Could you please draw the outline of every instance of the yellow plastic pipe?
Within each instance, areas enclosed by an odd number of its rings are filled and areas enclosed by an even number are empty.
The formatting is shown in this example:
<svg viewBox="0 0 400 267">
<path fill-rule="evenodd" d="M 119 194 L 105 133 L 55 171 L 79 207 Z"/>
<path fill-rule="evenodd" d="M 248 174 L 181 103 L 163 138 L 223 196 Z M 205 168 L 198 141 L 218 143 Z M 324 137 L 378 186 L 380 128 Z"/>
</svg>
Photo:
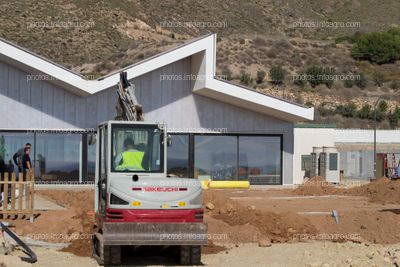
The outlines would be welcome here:
<svg viewBox="0 0 400 267">
<path fill-rule="evenodd" d="M 250 187 L 250 185 L 249 181 L 209 181 L 207 187 L 210 188 L 239 188 L 246 189 Z"/>
</svg>

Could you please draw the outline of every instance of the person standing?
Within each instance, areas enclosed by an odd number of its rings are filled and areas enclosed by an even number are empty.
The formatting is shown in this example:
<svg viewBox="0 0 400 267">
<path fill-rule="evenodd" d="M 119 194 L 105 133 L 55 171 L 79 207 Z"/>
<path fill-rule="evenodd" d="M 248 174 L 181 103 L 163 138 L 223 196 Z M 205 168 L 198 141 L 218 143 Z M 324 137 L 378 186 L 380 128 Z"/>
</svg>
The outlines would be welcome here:
<svg viewBox="0 0 400 267">
<path fill-rule="evenodd" d="M 22 160 L 22 165 L 23 179 L 24 183 L 27 179 L 26 178 L 27 172 L 29 172 L 32 168 L 30 156 L 30 148 L 25 146 L 24 153 Z M 23 185 L 22 195 L 25 195 L 26 189 L 26 185 Z M 29 173 L 28 175 L 30 175 Z"/>
<path fill-rule="evenodd" d="M 24 153 L 22 160 L 22 170 L 24 174 L 30 170 L 32 169 L 31 161 L 30 156 L 30 147 L 26 147 L 25 146 Z"/>
<path fill-rule="evenodd" d="M 17 176 L 18 178 L 18 173 L 24 171 L 23 170 L 23 157 L 25 154 L 25 149 L 28 148 L 30 149 L 31 148 L 31 144 L 30 143 L 26 143 L 24 148 L 20 148 L 13 156 L 13 160 L 15 164 L 17 167 L 18 172 L 17 171 Z"/>
</svg>

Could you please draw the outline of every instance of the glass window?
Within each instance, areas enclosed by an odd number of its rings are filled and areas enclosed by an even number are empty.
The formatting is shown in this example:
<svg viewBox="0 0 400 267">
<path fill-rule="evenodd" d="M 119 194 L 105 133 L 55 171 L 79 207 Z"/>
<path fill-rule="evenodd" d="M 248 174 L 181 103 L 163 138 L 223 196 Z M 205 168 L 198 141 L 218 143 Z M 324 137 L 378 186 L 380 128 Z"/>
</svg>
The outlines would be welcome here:
<svg viewBox="0 0 400 267">
<path fill-rule="evenodd" d="M 39 180 L 48 182 L 57 181 L 74 181 L 78 182 L 79 180 L 81 169 L 81 150 L 82 134 L 56 134 L 36 133 L 36 146 L 35 150 L 36 154 L 36 175 Z"/>
<path fill-rule="evenodd" d="M 301 155 L 301 170 L 304 171 L 310 171 L 311 169 L 312 156 L 310 155 Z"/>
<path fill-rule="evenodd" d="M 181 177 L 189 177 L 189 135 L 174 134 L 176 135 L 171 135 L 172 141 L 171 146 L 168 147 L 167 160 L 168 174 L 172 174 Z"/>
<path fill-rule="evenodd" d="M 23 149 L 26 143 L 31 143 L 33 148 L 34 135 L 30 132 L 0 132 L 0 164 L 1 172 L 8 170 L 17 170 L 17 165 L 16 167 L 13 160 L 13 156 L 19 149 Z M 31 152 L 31 161 L 34 165 L 33 149 L 32 147 Z"/>
<path fill-rule="evenodd" d="M 203 179 L 224 180 L 232 180 L 237 179 L 237 136 L 212 136 L 200 135 L 195 137 L 194 174 L 195 178 Z"/>
<path fill-rule="evenodd" d="M 163 134 L 159 128 L 155 126 L 139 126 L 142 128 L 138 128 L 138 125 L 114 125 L 112 129 L 112 172 L 163 172 L 163 151 L 162 138 Z"/>
<path fill-rule="evenodd" d="M 329 153 L 329 170 L 334 171 L 338 169 L 338 154 L 336 153 Z"/>
<path fill-rule="evenodd" d="M 108 142 L 107 127 L 104 127 L 100 129 L 100 139 L 101 144 L 100 149 L 100 167 L 99 174 L 100 172 L 100 177 L 102 180 L 105 176 L 106 178 L 107 170 L 107 156 Z"/>
<path fill-rule="evenodd" d="M 281 140 L 279 136 L 275 137 L 267 136 L 239 136 L 239 179 L 244 180 L 249 180 L 251 184 L 282 184 L 281 169 Z"/>
<path fill-rule="evenodd" d="M 86 181 L 94 181 L 95 179 L 95 175 L 96 155 L 96 143 L 97 142 L 101 142 L 98 140 L 98 136 L 96 136 L 96 141 L 95 143 L 94 141 L 90 142 L 88 140 L 87 151 L 87 176 Z"/>
</svg>

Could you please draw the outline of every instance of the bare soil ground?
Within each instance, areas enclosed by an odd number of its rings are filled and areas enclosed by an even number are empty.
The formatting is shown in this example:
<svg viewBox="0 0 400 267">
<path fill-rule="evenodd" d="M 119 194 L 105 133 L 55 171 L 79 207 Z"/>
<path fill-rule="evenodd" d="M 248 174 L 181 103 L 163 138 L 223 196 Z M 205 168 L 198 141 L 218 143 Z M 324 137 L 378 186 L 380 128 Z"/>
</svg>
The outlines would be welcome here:
<svg viewBox="0 0 400 267">
<path fill-rule="evenodd" d="M 209 245 L 203 248 L 204 262 L 209 265 L 228 264 L 236 267 L 241 262 L 248 262 L 260 266 L 277 266 L 281 263 L 288 266 L 295 266 L 295 261 L 291 263 L 286 259 L 280 260 L 275 256 L 277 262 L 265 261 L 265 255 L 279 248 L 292 251 L 296 256 L 306 258 L 297 266 L 319 266 L 327 262 L 342 266 L 341 262 L 347 262 L 350 267 L 352 259 L 360 262 L 354 266 L 370 265 L 383 266 L 383 262 L 393 267 L 397 257 L 400 241 L 400 204 L 400 181 L 393 181 L 382 179 L 360 186 L 347 189 L 330 186 L 318 177 L 295 189 L 285 189 L 213 190 L 204 191 L 205 220 L 209 228 Z M 11 221 L 17 226 L 13 229 L 20 235 L 56 243 L 71 243 L 71 245 L 62 251 L 72 253 L 78 256 L 89 257 L 91 252 L 90 239 L 94 224 L 93 207 L 93 190 L 76 191 L 58 190 L 39 190 L 38 194 L 67 208 L 62 211 L 43 211 L 34 223 L 23 221 Z M 326 251 L 327 258 L 324 262 L 324 250 L 319 248 L 321 243 L 344 254 L 336 259 Z M 165 264 L 157 257 L 152 257 L 144 264 Z M 247 253 L 254 252 L 254 258 L 238 258 L 247 251 Z M 332 216 L 333 209 L 338 213 L 338 224 Z M 304 255 L 304 249 L 309 246 L 310 256 Z M 75 256 L 68 256 L 72 263 Z M 58 258 L 62 252 L 54 252 Z M 344 252 L 351 247 L 349 253 Z"/>
</svg>

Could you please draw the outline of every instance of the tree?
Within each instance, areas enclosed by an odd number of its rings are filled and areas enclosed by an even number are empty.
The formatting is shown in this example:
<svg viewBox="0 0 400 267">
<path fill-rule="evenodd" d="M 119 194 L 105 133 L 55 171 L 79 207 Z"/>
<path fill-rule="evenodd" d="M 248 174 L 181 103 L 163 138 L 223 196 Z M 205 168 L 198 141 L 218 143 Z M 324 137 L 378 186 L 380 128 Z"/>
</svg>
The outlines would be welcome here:
<svg viewBox="0 0 400 267">
<path fill-rule="evenodd" d="M 313 87 L 314 87 L 320 84 L 325 84 L 329 89 L 334 84 L 336 72 L 334 68 L 332 68 L 328 67 L 324 68 L 317 66 L 310 66 L 306 71 L 306 75 L 307 79 L 311 85 Z"/>
<path fill-rule="evenodd" d="M 256 82 L 257 84 L 261 84 L 263 82 L 266 75 L 266 72 L 262 70 L 258 70 L 257 73 L 257 77 Z"/>
<path fill-rule="evenodd" d="M 375 119 L 375 112 L 376 114 L 376 121 L 379 122 L 380 122 L 386 119 L 386 113 L 388 109 L 388 105 L 386 101 L 385 100 L 381 100 L 378 104 L 377 108 L 371 114 L 371 118 L 372 120 Z"/>
<path fill-rule="evenodd" d="M 270 70 L 269 72 L 272 83 L 276 84 L 278 85 L 283 84 L 284 79 L 285 75 L 286 74 L 284 69 L 280 66 L 273 66 Z"/>
<path fill-rule="evenodd" d="M 362 108 L 358 111 L 357 116 L 361 119 L 369 119 L 371 116 L 371 105 L 367 104 L 364 104 Z"/>
<path fill-rule="evenodd" d="M 342 105 L 338 105 L 336 108 L 335 112 L 338 114 L 342 115 L 342 116 L 347 118 L 354 117 L 356 113 L 357 108 L 355 104 L 353 103 L 347 103 L 349 104 Z"/>
<path fill-rule="evenodd" d="M 387 113 L 386 112 L 388 108 L 388 105 L 386 101 L 385 100 L 381 100 L 378 105 L 378 110 L 383 113 Z"/>
<path fill-rule="evenodd" d="M 393 112 L 390 112 L 388 116 L 389 121 L 390 125 L 392 128 L 396 128 L 398 126 L 400 119 L 400 107 L 398 106 L 397 105 Z"/>
<path fill-rule="evenodd" d="M 400 36 L 398 29 L 392 29 L 386 32 L 374 32 L 367 34 L 362 35 L 356 38 L 356 43 L 352 50 L 351 54 L 355 59 L 362 60 L 368 60 L 379 64 L 390 63 L 400 59 Z"/>
</svg>

